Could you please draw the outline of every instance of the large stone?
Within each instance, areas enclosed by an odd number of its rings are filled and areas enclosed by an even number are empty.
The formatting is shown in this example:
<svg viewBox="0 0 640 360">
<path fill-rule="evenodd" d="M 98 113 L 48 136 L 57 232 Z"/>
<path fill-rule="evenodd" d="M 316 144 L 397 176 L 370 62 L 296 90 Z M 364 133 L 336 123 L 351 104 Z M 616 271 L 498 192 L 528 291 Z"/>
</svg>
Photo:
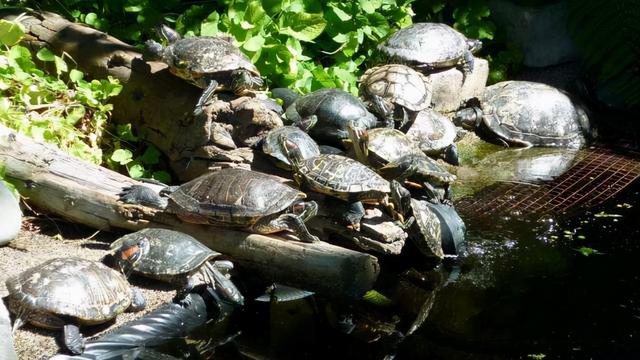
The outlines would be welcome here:
<svg viewBox="0 0 640 360">
<path fill-rule="evenodd" d="M 520 6 L 506 0 L 491 0 L 487 2 L 491 12 L 491 19 L 497 24 L 498 28 L 504 29 L 508 39 L 516 44 L 523 52 L 524 57 L 523 64 L 530 67 L 544 67 L 570 61 L 577 60 L 577 52 L 567 30 L 567 11 L 566 4 L 562 2 L 536 7 Z"/>
<path fill-rule="evenodd" d="M 13 338 L 11 322 L 8 310 L 5 306 L 4 302 L 0 298 L 0 359 L 5 360 L 16 360 L 17 356 L 14 349 L 13 342 Z"/>
<path fill-rule="evenodd" d="M 7 187 L 4 182 L 0 181 L 0 246 L 4 245 L 15 238 L 18 234 L 21 227 L 22 213 L 20 209 L 18 201 Z"/>
<path fill-rule="evenodd" d="M 463 84 L 463 74 L 458 68 L 451 68 L 435 72 L 428 74 L 432 81 L 433 91 L 432 100 L 433 108 L 442 113 L 448 113 L 458 110 L 463 103 L 472 98 L 479 96 L 484 91 L 488 77 L 489 71 L 488 61 L 480 58 L 474 58 L 474 68 L 472 72 L 466 76 Z"/>
</svg>

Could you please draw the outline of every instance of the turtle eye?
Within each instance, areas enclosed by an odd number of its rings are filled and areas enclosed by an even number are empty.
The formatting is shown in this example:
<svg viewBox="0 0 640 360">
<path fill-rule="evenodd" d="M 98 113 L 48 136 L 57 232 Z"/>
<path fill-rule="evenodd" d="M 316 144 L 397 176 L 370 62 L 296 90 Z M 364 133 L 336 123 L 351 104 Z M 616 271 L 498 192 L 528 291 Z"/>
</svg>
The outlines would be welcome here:
<svg viewBox="0 0 640 360">
<path fill-rule="evenodd" d="M 187 67 L 189 63 L 185 60 L 178 60 L 174 63 L 175 67 L 183 69 Z"/>
</svg>

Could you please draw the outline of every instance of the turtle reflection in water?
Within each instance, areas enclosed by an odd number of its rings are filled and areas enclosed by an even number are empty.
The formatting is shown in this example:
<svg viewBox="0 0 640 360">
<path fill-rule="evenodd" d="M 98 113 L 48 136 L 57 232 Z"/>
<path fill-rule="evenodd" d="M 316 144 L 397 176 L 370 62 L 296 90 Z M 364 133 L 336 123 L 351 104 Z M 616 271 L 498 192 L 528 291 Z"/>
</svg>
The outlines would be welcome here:
<svg viewBox="0 0 640 360">
<path fill-rule="evenodd" d="M 233 266 L 232 262 L 221 260 L 214 260 L 222 255 L 213 251 L 191 236 L 177 231 L 159 228 L 147 228 L 124 236 L 111 243 L 111 248 L 115 255 L 115 260 L 123 273 L 128 274 L 132 272 L 148 277 L 180 285 L 182 294 L 189 292 L 197 285 L 199 278 L 214 289 L 221 299 L 237 305 L 243 305 L 244 299 L 240 292 L 226 274 Z"/>
<path fill-rule="evenodd" d="M 304 221 L 317 214 L 317 204 L 313 201 L 304 202 L 305 194 L 283 183 L 275 176 L 248 170 L 228 168 L 203 175 L 180 186 L 168 187 L 157 193 L 147 186 L 135 185 L 124 188 L 120 194 L 120 200 L 125 203 L 140 204 L 155 207 L 175 215 L 185 222 L 218 226 L 242 228 L 251 232 L 262 234 L 269 234 L 287 230 L 296 234 L 301 241 L 308 242 L 320 241 L 317 237 L 309 233 Z"/>
<path fill-rule="evenodd" d="M 75 354 L 82 353 L 85 341 L 79 330 L 79 325 L 95 325 L 111 320 L 127 309 L 141 310 L 146 303 L 140 292 L 132 288 L 122 274 L 98 262 L 77 258 L 56 258 L 34 267 L 8 279 L 6 285 L 9 292 L 7 303 L 9 310 L 16 315 L 14 328 L 18 327 L 25 321 L 40 327 L 52 329 L 64 328 L 64 343 L 69 350 Z"/>
</svg>

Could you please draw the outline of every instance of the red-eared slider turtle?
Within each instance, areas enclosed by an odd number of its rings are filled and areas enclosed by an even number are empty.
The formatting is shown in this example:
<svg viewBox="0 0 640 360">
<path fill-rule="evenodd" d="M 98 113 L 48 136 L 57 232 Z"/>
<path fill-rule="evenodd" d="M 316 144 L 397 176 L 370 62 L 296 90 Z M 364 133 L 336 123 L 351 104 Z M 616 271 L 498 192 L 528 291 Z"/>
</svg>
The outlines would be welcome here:
<svg viewBox="0 0 640 360">
<path fill-rule="evenodd" d="M 420 148 L 405 134 L 398 130 L 386 128 L 378 128 L 369 130 L 348 126 L 349 138 L 353 144 L 356 158 L 361 162 L 370 165 L 380 173 L 385 179 L 390 180 L 394 179 L 402 182 L 411 187 L 424 189 L 436 200 L 441 201 L 448 198 L 450 184 L 455 181 L 456 177 L 440 167 L 436 162 L 421 152 Z"/>
<path fill-rule="evenodd" d="M 198 277 L 208 285 L 215 289 L 222 299 L 234 304 L 242 305 L 244 300 L 242 295 L 233 283 L 225 275 L 233 266 L 230 262 L 221 260 L 214 261 L 222 255 L 208 248 L 191 236 L 177 231 L 159 228 L 148 228 L 123 236 L 110 244 L 115 256 L 115 260 L 123 273 L 128 274 L 132 272 L 148 277 L 180 285 L 182 294 L 188 292 L 198 283 Z"/>
<path fill-rule="evenodd" d="M 136 185 L 124 188 L 120 194 L 120 200 L 126 203 L 137 203 L 155 207 L 176 215 L 185 222 L 246 229 L 261 234 L 269 234 L 287 230 L 296 234 L 301 241 L 310 242 L 319 241 L 317 237 L 310 234 L 304 222 L 317 213 L 317 204 L 312 201 L 304 202 L 305 194 L 281 182 L 277 177 L 259 172 L 240 169 L 229 168 L 205 174 L 180 186 L 165 188 L 158 194 L 146 186 Z"/>
<path fill-rule="evenodd" d="M 457 112 L 454 121 L 458 125 L 468 128 L 475 129 L 479 136 L 486 140 L 506 146 L 530 146 L 553 147 L 582 148 L 586 143 L 586 136 L 590 134 L 589 120 L 585 111 L 560 90 L 545 84 L 523 81 L 505 81 L 487 87 L 480 101 L 480 107 L 473 107 L 464 109 Z"/>
<path fill-rule="evenodd" d="M 264 84 L 258 70 L 251 62 L 232 42 L 232 38 L 222 37 L 201 36 L 182 39 L 179 34 L 169 27 L 163 25 L 160 30 L 161 35 L 167 39 L 170 44 L 166 47 L 152 40 L 147 41 L 146 46 L 151 59 L 161 60 L 169 66 L 169 70 L 177 76 L 184 79 L 201 88 L 205 89 L 196 106 L 196 112 L 200 112 L 203 106 L 217 90 L 230 90 L 237 94 L 241 94 L 248 90 L 259 88 Z"/>
<path fill-rule="evenodd" d="M 428 72 L 433 69 L 445 68 L 455 66 L 461 68 L 464 74 L 470 73 L 473 69 L 473 53 L 480 49 L 483 44 L 478 40 L 468 39 L 462 34 L 448 25 L 440 23 L 416 23 L 399 30 L 388 38 L 384 43 L 378 45 L 378 50 L 390 60 L 409 65 L 422 72 Z"/>
<path fill-rule="evenodd" d="M 336 146 L 342 146 L 341 140 L 347 138 L 346 128 L 348 124 L 364 128 L 375 128 L 378 122 L 377 118 L 367 110 L 364 104 L 356 97 L 340 89 L 320 89 L 296 99 L 286 110 L 285 115 L 287 119 L 306 131 L 319 143 Z"/>
<path fill-rule="evenodd" d="M 78 354 L 82 352 L 84 345 L 84 340 L 79 330 L 79 325 L 92 325 L 102 323 L 112 319 L 127 309 L 138 310 L 144 307 L 144 299 L 141 294 L 133 289 L 122 274 L 98 262 L 73 257 L 52 259 L 8 279 L 6 285 L 9 292 L 7 299 L 7 306 L 16 316 L 14 327 L 19 327 L 25 320 L 36 326 L 53 329 L 64 328 L 64 343 L 71 352 Z"/>
<path fill-rule="evenodd" d="M 313 191 L 334 197 L 352 203 L 360 201 L 364 203 L 376 204 L 380 203 L 391 208 L 388 197 L 391 191 L 389 182 L 365 165 L 355 160 L 340 155 L 324 154 L 308 159 L 303 158 L 297 145 L 285 138 L 281 138 L 283 150 L 290 160 L 294 179 L 300 186 L 304 186 Z M 357 217 L 351 216 L 354 227 L 359 226 L 359 221 L 364 215 L 364 211 Z M 403 214 L 397 214 L 392 211 L 392 215 L 401 218 Z M 351 206 L 353 212 L 357 206 Z"/>
<path fill-rule="evenodd" d="M 394 127 L 394 121 L 401 129 L 414 117 L 416 113 L 429 107 L 431 103 L 432 92 L 431 79 L 405 65 L 397 64 L 389 64 L 368 69 L 360 79 L 360 93 L 368 107 L 375 113 L 386 121 L 388 127 Z"/>
<path fill-rule="evenodd" d="M 407 136 L 414 140 L 425 154 L 431 156 L 441 156 L 449 163 L 455 165 L 459 165 L 459 159 L 457 146 L 454 142 L 457 136 L 457 132 L 456 127 L 453 122 L 435 110 L 430 109 L 426 109 L 419 112 L 410 126 L 406 131 Z"/>
<path fill-rule="evenodd" d="M 280 137 L 283 136 L 288 139 L 297 144 L 304 159 L 314 157 L 320 154 L 320 149 L 314 140 L 305 132 L 295 126 L 285 126 L 283 127 L 275 128 L 267 133 L 260 143 L 262 151 L 266 154 L 277 160 L 277 165 L 286 169 L 290 169 L 290 163 L 287 157 L 282 151 L 282 147 L 280 144 Z"/>
</svg>

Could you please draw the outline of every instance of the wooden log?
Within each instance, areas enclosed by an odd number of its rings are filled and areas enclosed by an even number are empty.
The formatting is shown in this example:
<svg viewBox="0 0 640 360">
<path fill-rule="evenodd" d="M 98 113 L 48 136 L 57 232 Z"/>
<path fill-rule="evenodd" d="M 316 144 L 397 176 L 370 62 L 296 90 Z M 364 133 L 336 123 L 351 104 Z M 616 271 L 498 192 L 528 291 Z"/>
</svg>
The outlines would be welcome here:
<svg viewBox="0 0 640 360">
<path fill-rule="evenodd" d="M 317 292 L 334 298 L 357 298 L 372 288 L 379 272 L 379 266 L 376 258 L 370 255 L 338 247 L 324 242 L 311 244 L 286 239 L 200 225 L 183 223 L 173 216 L 147 207 L 119 203 L 117 195 L 123 187 L 140 183 L 120 174 L 73 157 L 51 146 L 38 143 L 0 124 L 0 167 L 4 167 L 6 178 L 14 184 L 26 200 L 38 208 L 51 212 L 75 222 L 103 230 L 118 228 L 137 230 L 150 226 L 171 227 L 190 234 L 214 250 L 229 256 L 241 266 L 268 280 Z M 158 186 L 148 185 L 158 190 Z"/>
</svg>

